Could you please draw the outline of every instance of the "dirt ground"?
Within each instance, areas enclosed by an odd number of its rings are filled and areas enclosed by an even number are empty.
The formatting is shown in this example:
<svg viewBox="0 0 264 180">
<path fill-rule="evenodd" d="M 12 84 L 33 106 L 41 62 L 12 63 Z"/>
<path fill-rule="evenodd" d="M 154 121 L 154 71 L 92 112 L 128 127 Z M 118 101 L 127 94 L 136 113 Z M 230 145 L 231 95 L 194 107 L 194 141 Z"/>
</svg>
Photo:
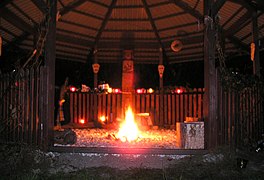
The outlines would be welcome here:
<svg viewBox="0 0 264 180">
<path fill-rule="evenodd" d="M 127 154 L 113 154 L 83 153 L 66 153 L 44 152 L 34 149 L 22 144 L 0 144 L 0 169 L 1 179 L 264 179 L 264 152 L 247 151 L 235 150 L 222 147 L 203 155 L 159 155 Z M 242 159 L 244 159 L 244 167 L 242 167 Z"/>
</svg>

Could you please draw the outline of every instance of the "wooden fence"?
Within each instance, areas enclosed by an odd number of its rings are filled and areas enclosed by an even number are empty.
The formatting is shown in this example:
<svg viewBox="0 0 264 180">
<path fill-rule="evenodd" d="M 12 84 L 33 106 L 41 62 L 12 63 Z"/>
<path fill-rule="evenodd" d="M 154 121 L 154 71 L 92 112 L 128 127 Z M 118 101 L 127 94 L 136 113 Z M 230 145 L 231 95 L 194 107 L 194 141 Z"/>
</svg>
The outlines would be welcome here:
<svg viewBox="0 0 264 180">
<path fill-rule="evenodd" d="M 1 127 L 0 132 L 2 141 L 26 143 L 32 145 L 42 146 L 45 140 L 44 129 L 48 127 L 46 127 L 43 119 L 44 115 L 42 110 L 44 105 L 43 94 L 44 89 L 43 82 L 46 82 L 44 74 L 47 75 L 46 70 L 42 67 L 40 67 L 23 70 L 18 71 L 20 72 L 14 72 L 0 76 L 0 121 Z"/>
<path fill-rule="evenodd" d="M 250 146 L 255 143 L 262 138 L 262 134 L 264 134 L 264 115 L 263 117 L 264 110 L 264 106 L 263 95 L 260 94 L 261 91 L 260 86 L 256 86 L 244 89 L 241 93 L 239 93 L 232 91 L 225 91 L 220 86 L 219 90 L 218 101 L 219 104 L 218 113 L 219 120 L 217 124 L 218 134 L 218 145 L 229 145 L 238 147 L 241 146 Z"/>
<path fill-rule="evenodd" d="M 203 89 L 195 89 L 194 91 L 180 94 L 132 94 L 132 108 L 135 113 L 149 113 L 152 118 L 154 125 L 156 125 L 164 127 L 177 124 L 175 122 L 183 122 L 187 116 L 201 118 L 203 117 Z M 122 106 L 122 94 L 94 94 L 77 92 L 73 93 L 69 93 L 70 99 L 70 106 L 71 122 L 78 123 L 79 119 L 83 119 L 87 121 L 92 121 L 96 120 L 100 117 L 103 116 L 107 117 L 110 122 L 114 121 L 118 118 L 123 117 Z"/>
<path fill-rule="evenodd" d="M 41 146 L 47 145 L 47 141 L 50 141 L 47 130 L 51 128 L 48 124 L 46 109 L 45 91 L 48 84 L 46 75 L 49 71 L 45 68 L 42 67 L 38 68 L 33 68 L 17 73 L 11 73 L 0 76 L 0 140 L 11 142 L 22 142 L 31 145 Z M 219 85 L 218 90 L 218 98 L 217 137 L 218 145 L 228 144 L 234 146 L 245 146 L 260 139 L 264 131 L 264 116 L 263 95 L 260 94 L 260 87 L 253 87 L 245 89 L 242 93 L 237 93 L 230 91 L 224 91 Z M 187 116 L 194 117 L 203 118 L 203 90 L 200 89 L 190 92 L 179 94 L 132 94 L 132 107 L 135 113 L 150 113 L 154 124 L 163 127 L 169 127 L 174 126 L 178 122 L 183 122 Z M 79 119 L 84 119 L 89 122 L 97 119 L 101 116 L 107 116 L 109 121 L 115 121 L 117 117 L 122 117 L 122 94 L 99 94 L 81 93 L 69 93 L 71 121 L 77 123 Z"/>
</svg>

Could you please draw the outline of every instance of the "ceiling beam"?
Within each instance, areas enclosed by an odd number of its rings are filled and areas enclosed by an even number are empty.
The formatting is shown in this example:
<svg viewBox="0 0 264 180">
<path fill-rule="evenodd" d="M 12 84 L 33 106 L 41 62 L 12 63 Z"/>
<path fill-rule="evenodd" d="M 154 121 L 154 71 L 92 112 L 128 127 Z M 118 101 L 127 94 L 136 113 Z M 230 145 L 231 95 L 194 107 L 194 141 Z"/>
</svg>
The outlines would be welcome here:
<svg viewBox="0 0 264 180">
<path fill-rule="evenodd" d="M 217 0 L 212 7 L 212 13 L 214 17 L 219 11 L 225 3 L 227 1 L 225 0 Z"/>
<path fill-rule="evenodd" d="M 250 11 L 254 11 L 254 9 L 255 9 L 249 1 L 241 0 L 228 0 L 231 2 L 239 4 L 244 7 L 248 10 Z"/>
<path fill-rule="evenodd" d="M 9 23 L 13 25 L 21 30 L 25 31 L 32 34 L 34 33 L 34 30 L 32 26 L 28 24 L 22 19 L 6 8 L 1 10 L 3 15 L 2 18 L 9 22 Z"/>
<path fill-rule="evenodd" d="M 197 22 L 193 22 L 189 23 L 183 24 L 178 25 L 165 28 L 157 30 L 160 32 L 174 29 L 179 28 L 190 26 L 197 25 Z"/>
<path fill-rule="evenodd" d="M 154 18 L 153 19 L 154 21 L 161 20 L 168 18 L 169 18 L 182 15 L 187 13 L 183 11 L 182 12 L 178 12 L 166 15 Z"/>
<path fill-rule="evenodd" d="M 159 35 L 158 31 L 153 19 L 149 8 L 146 2 L 146 0 L 142 0 L 143 5 L 146 12 L 149 20 L 150 22 L 156 37 L 159 43 L 160 47 L 164 52 L 164 48 L 163 45 L 161 41 L 161 39 Z"/>
<path fill-rule="evenodd" d="M 12 2 L 14 0 L 1 0 L 0 5 L 0 10 L 3 8 L 8 4 Z M 0 12 L 1 12 L 2 11 L 0 11 Z"/>
<path fill-rule="evenodd" d="M 99 29 L 95 39 L 94 45 L 94 49 L 96 47 L 103 31 L 104 30 L 107 23 L 111 15 L 113 9 L 116 4 L 117 0 L 112 0 L 111 4 L 110 5 L 103 21 L 102 22 L 100 29 Z"/>
<path fill-rule="evenodd" d="M 224 32 L 225 36 L 231 36 L 235 34 L 236 32 L 240 31 L 244 24 L 248 22 L 247 21 L 251 20 L 252 13 L 249 11 L 248 11 L 243 15 L 234 23 Z"/>
<path fill-rule="evenodd" d="M 48 12 L 48 8 L 46 4 L 43 0 L 31 0 L 34 5 L 44 14 L 46 14 Z"/>
<path fill-rule="evenodd" d="M 61 16 L 65 15 L 71 11 L 75 8 L 81 5 L 87 1 L 85 0 L 76 0 L 70 3 L 70 4 L 66 6 L 61 10 L 60 9 L 60 14 Z"/>
<path fill-rule="evenodd" d="M 202 13 L 201 15 L 199 11 L 194 9 L 190 6 L 189 5 L 189 4 L 181 0 L 169 0 L 177 6 L 179 7 L 191 15 L 199 20 L 199 21 L 203 22 L 203 16 Z"/>
</svg>

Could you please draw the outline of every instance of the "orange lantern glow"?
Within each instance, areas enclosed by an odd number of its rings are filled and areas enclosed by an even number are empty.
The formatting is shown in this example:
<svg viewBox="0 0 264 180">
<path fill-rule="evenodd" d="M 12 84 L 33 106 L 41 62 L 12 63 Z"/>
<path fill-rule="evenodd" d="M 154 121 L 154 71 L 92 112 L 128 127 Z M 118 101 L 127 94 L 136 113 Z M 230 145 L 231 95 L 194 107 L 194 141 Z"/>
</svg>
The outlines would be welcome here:
<svg viewBox="0 0 264 180">
<path fill-rule="evenodd" d="M 76 92 L 76 87 L 72 86 L 70 88 L 71 93 L 72 92 Z"/>
<path fill-rule="evenodd" d="M 83 119 L 79 119 L 79 123 L 81 124 L 85 124 L 85 120 Z"/>
</svg>

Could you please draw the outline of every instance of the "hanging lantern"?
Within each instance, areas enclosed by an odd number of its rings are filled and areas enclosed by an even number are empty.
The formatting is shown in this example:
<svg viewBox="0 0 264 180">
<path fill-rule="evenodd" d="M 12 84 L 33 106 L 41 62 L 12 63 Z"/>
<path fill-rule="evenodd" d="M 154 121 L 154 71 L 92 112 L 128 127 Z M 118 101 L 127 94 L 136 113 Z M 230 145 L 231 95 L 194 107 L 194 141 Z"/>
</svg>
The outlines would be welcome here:
<svg viewBox="0 0 264 180">
<path fill-rule="evenodd" d="M 158 70 L 160 78 L 164 77 L 163 76 L 164 70 L 165 69 L 164 65 L 158 65 Z"/>
<path fill-rule="evenodd" d="M 254 61 L 255 53 L 255 43 L 252 42 L 250 48 L 251 46 L 251 60 Z"/>
<path fill-rule="evenodd" d="M 2 37 L 0 35 L 0 57 L 2 54 Z"/>
<path fill-rule="evenodd" d="M 100 65 L 97 63 L 96 63 L 92 65 L 93 69 L 93 71 L 96 75 L 99 71 Z"/>
<path fill-rule="evenodd" d="M 183 45 L 181 41 L 179 40 L 174 40 L 171 44 L 171 48 L 174 52 L 178 52 L 182 50 L 181 49 L 183 48 Z"/>
</svg>

